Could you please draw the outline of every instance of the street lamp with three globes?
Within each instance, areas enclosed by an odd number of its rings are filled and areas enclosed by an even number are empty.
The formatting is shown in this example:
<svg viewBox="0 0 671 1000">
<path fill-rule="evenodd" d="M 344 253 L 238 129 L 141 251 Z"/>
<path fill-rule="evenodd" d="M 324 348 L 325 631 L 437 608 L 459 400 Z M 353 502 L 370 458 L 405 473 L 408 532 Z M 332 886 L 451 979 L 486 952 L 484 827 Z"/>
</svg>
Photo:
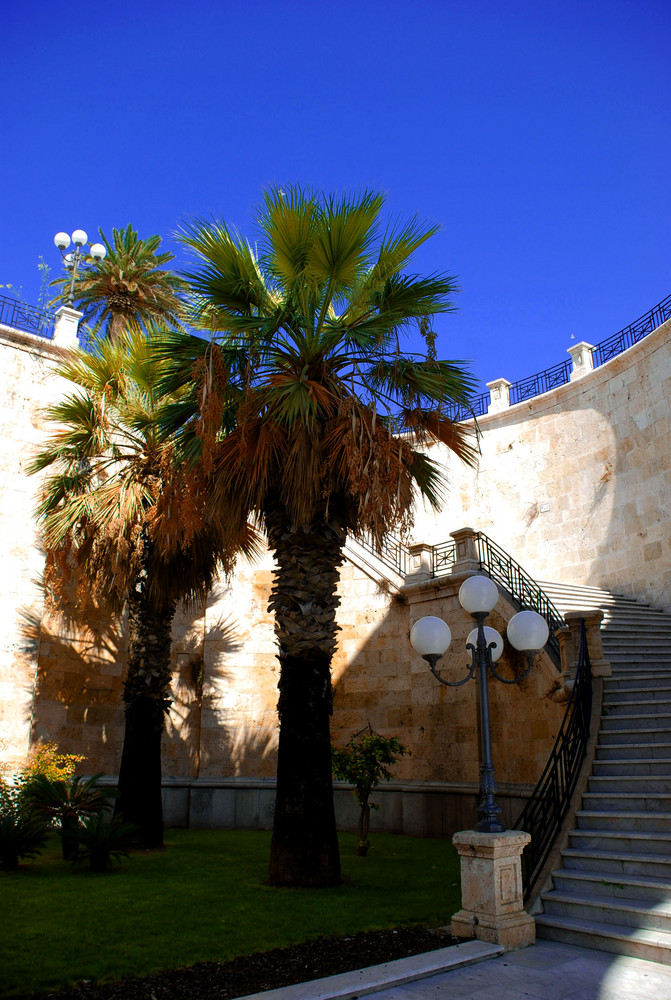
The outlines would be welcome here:
<svg viewBox="0 0 671 1000">
<path fill-rule="evenodd" d="M 507 678 L 500 675 L 494 665 L 503 651 L 503 639 L 496 630 L 483 624 L 498 601 L 498 588 L 490 578 L 482 575 L 474 575 L 465 580 L 459 591 L 459 604 L 476 620 L 476 626 L 467 637 L 466 648 L 473 658 L 464 678 L 450 682 L 436 669 L 436 665 L 447 650 L 451 641 L 451 632 L 446 622 L 435 616 L 422 617 L 413 625 L 410 635 L 411 645 L 428 663 L 432 673 L 440 683 L 452 687 L 461 686 L 474 677 L 477 670 L 480 693 L 480 721 L 481 743 L 480 766 L 480 801 L 477 811 L 479 819 L 476 828 L 479 832 L 494 833 L 504 832 L 506 828 L 500 818 L 501 810 L 495 800 L 496 787 L 491 749 L 488 685 L 489 673 L 505 684 L 519 684 L 529 674 L 537 654 L 546 644 L 549 633 L 547 622 L 540 614 L 529 610 L 521 611 L 512 617 L 507 628 L 508 641 L 527 658 L 527 668 L 520 677 Z"/>
<path fill-rule="evenodd" d="M 84 230 L 75 230 L 72 234 L 72 242 L 75 248 L 73 252 L 66 252 L 70 246 L 71 238 L 66 232 L 58 232 L 54 238 L 54 242 L 61 254 L 66 268 L 71 271 L 71 279 L 67 299 L 67 304 L 72 307 L 74 303 L 74 286 L 78 270 L 93 262 L 98 262 L 104 259 L 107 252 L 105 246 L 100 243 L 92 243 L 88 252 L 82 249 L 88 241 L 88 236 Z"/>
</svg>

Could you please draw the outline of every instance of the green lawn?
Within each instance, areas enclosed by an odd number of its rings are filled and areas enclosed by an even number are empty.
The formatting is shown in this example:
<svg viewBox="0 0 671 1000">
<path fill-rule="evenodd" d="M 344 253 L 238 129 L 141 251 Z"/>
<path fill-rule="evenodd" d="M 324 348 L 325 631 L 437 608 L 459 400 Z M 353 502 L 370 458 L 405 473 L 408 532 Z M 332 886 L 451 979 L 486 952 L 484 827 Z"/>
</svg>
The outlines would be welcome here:
<svg viewBox="0 0 671 1000">
<path fill-rule="evenodd" d="M 274 889 L 265 884 L 271 834 L 257 831 L 201 831 L 169 830 L 164 852 L 138 853 L 109 875 L 95 875 L 85 870 L 73 870 L 60 859 L 60 842 L 54 839 L 45 853 L 15 873 L 0 875 L 0 995 L 65 988 L 83 979 L 113 979 L 211 960 L 220 960 L 294 943 L 320 935 L 340 934 L 415 923 L 431 926 L 445 925 L 460 905 L 459 861 L 450 841 L 375 834 L 367 858 L 354 857 L 355 835 L 341 835 L 343 885 L 323 890 Z"/>
</svg>

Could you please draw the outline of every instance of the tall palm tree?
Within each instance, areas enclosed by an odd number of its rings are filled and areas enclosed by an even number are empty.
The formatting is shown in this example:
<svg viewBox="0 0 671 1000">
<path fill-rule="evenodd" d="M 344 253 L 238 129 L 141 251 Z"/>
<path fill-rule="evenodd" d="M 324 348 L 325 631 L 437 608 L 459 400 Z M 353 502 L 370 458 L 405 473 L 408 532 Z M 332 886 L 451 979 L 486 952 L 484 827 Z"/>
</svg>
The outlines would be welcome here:
<svg viewBox="0 0 671 1000">
<path fill-rule="evenodd" d="M 170 706 L 170 658 L 171 626 L 178 600 L 203 600 L 221 568 L 230 568 L 236 550 L 252 551 L 255 534 L 244 525 L 236 536 L 206 522 L 204 503 L 208 477 L 203 471 L 176 464 L 174 446 L 159 435 L 158 418 L 167 401 L 159 389 L 161 369 L 152 352 L 162 336 L 136 333 L 98 342 L 94 353 L 75 352 L 59 367 L 59 374 L 72 384 L 73 391 L 47 410 L 47 418 L 58 426 L 29 471 L 48 471 L 38 512 L 47 553 L 45 584 L 57 603 L 73 600 L 83 611 L 93 602 L 117 613 L 127 609 L 129 644 L 127 673 L 124 683 L 125 727 L 116 810 L 140 828 L 141 840 L 147 846 L 161 846 L 163 838 L 160 748 L 164 717 Z"/>
<path fill-rule="evenodd" d="M 383 228 L 380 221 L 383 197 L 369 192 L 350 198 L 324 197 L 297 188 L 269 190 L 258 212 L 258 240 L 252 245 L 221 222 L 195 222 L 184 231 L 183 239 L 199 263 L 187 276 L 198 304 L 201 323 L 209 327 L 220 346 L 183 335 L 169 337 L 161 352 L 167 368 L 165 387 L 187 394 L 167 425 L 174 430 L 191 410 L 204 460 L 214 473 L 213 516 L 236 530 L 251 515 L 264 527 L 277 564 L 270 600 L 279 650 L 279 756 L 270 874 L 272 884 L 321 885 L 338 883 L 340 875 L 332 792 L 329 723 L 331 708 L 330 662 L 336 645 L 337 586 L 346 536 L 369 533 L 379 544 L 389 530 L 409 527 L 416 491 L 438 506 L 444 474 L 420 449 L 429 440 L 441 440 L 466 462 L 475 463 L 476 449 L 466 430 L 445 416 L 451 403 L 467 403 L 475 385 L 460 363 L 436 360 L 430 318 L 449 309 L 454 280 L 442 274 L 419 278 L 408 271 L 413 253 L 437 230 L 416 220 Z M 423 355 L 402 353 L 399 338 L 414 325 L 423 329 L 428 347 Z M 207 429 L 209 412 L 222 422 Z"/>
<path fill-rule="evenodd" d="M 144 329 L 148 323 L 159 321 L 169 325 L 178 325 L 184 309 L 182 294 L 185 288 L 183 281 L 176 274 L 162 267 L 175 258 L 170 252 L 158 253 L 161 238 L 157 235 L 142 240 L 130 224 L 120 230 L 112 229 L 112 243 L 99 231 L 107 252 L 105 258 L 98 261 L 90 260 L 85 268 L 77 272 L 74 288 L 74 302 L 84 312 L 83 320 L 114 340 L 126 329 Z M 51 283 L 61 287 L 61 299 L 66 300 L 71 278 L 65 275 Z"/>
</svg>

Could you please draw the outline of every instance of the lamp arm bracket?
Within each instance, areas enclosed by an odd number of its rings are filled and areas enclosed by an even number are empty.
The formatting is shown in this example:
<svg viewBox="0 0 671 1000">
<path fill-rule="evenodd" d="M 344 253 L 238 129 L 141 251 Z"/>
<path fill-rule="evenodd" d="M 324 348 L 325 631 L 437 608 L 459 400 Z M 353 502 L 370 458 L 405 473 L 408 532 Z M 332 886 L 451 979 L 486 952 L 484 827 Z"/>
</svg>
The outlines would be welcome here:
<svg viewBox="0 0 671 1000">
<path fill-rule="evenodd" d="M 535 653 L 532 655 L 527 654 L 528 667 L 523 674 L 516 678 L 506 678 L 501 676 L 496 670 L 492 662 L 489 665 L 489 669 L 496 679 L 506 684 L 519 684 L 528 676 L 533 666 L 535 658 Z"/>
<path fill-rule="evenodd" d="M 436 663 L 441 657 L 431 654 L 427 654 L 423 657 L 428 663 L 432 674 L 440 683 L 446 686 L 456 687 L 464 684 L 473 677 L 474 671 L 474 664 L 470 667 L 468 674 L 461 680 L 454 682 L 446 680 L 436 669 Z"/>
</svg>

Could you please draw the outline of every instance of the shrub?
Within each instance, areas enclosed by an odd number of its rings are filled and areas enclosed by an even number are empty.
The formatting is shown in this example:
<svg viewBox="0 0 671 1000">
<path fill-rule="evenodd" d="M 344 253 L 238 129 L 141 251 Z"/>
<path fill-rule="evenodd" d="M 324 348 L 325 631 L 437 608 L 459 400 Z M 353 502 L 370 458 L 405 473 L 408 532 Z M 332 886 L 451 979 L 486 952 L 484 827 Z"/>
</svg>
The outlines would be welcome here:
<svg viewBox="0 0 671 1000">
<path fill-rule="evenodd" d="M 72 857 L 73 864 L 81 864 L 88 861 L 90 869 L 95 872 L 106 872 L 112 863 L 120 863 L 122 858 L 129 858 L 129 850 L 137 835 L 137 826 L 124 822 L 120 816 L 114 816 L 108 811 L 100 813 L 85 820 L 79 831 L 80 845 Z"/>
<path fill-rule="evenodd" d="M 370 822 L 370 809 L 379 809 L 378 805 L 369 801 L 373 789 L 383 780 L 388 781 L 391 776 L 389 769 L 400 757 L 408 752 L 396 737 L 385 737 L 375 732 L 369 726 L 352 737 L 344 747 L 332 747 L 332 766 L 335 777 L 354 785 L 353 792 L 360 806 L 360 811 L 357 829 L 357 842 L 356 855 L 365 856 L 369 847 L 368 835 Z"/>
<path fill-rule="evenodd" d="M 29 809 L 41 816 L 59 825 L 62 844 L 63 858 L 67 860 L 73 856 L 79 844 L 80 825 L 82 821 L 104 810 L 107 806 L 111 792 L 95 787 L 101 773 L 86 779 L 80 776 L 51 777 L 43 772 L 38 772 L 24 782 L 22 793 Z"/>
<path fill-rule="evenodd" d="M 33 858 L 43 849 L 47 836 L 47 825 L 42 819 L 31 812 L 23 801 L 20 788 L 12 787 L 0 782 L 0 867 L 13 870 L 18 868 L 20 858 Z"/>
</svg>

